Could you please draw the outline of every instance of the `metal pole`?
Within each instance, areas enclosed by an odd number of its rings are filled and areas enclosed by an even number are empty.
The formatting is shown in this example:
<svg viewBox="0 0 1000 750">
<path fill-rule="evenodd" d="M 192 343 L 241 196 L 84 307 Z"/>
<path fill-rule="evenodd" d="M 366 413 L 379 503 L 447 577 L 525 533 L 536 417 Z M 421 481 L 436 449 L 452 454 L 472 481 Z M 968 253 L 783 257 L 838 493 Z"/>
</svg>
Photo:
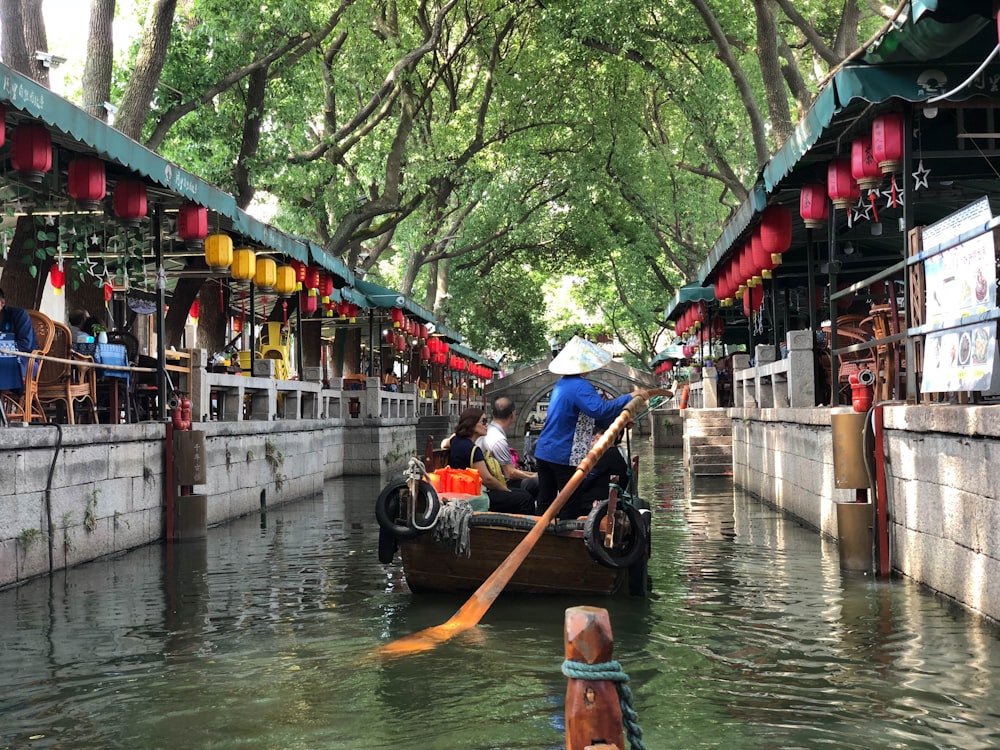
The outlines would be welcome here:
<svg viewBox="0 0 1000 750">
<path fill-rule="evenodd" d="M 831 406 L 839 405 L 839 357 L 833 352 L 837 347 L 837 335 L 836 304 L 832 298 L 837 282 L 837 270 L 835 262 L 836 224 L 836 206 L 831 204 L 829 212 L 830 219 L 828 226 L 828 266 L 827 273 L 829 289 L 828 302 L 830 326 L 830 339 L 831 375 L 830 379 L 831 395 Z"/>
<path fill-rule="evenodd" d="M 152 239 L 153 249 L 157 270 L 157 304 L 156 321 L 157 343 L 157 384 L 159 421 L 165 421 L 167 414 L 167 385 L 168 381 L 165 368 L 166 342 L 164 310 L 166 306 L 165 286 L 166 287 L 165 271 L 163 265 L 162 230 L 162 208 L 161 204 L 156 204 L 152 216 Z"/>
</svg>

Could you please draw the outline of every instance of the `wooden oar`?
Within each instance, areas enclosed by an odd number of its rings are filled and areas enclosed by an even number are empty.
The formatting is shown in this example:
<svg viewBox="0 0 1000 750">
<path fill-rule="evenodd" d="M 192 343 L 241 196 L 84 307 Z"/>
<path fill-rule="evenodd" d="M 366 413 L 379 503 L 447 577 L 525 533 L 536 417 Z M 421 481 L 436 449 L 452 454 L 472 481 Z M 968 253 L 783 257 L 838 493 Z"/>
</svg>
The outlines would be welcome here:
<svg viewBox="0 0 1000 750">
<path fill-rule="evenodd" d="M 646 400 L 640 396 L 635 396 L 581 462 L 572 476 L 543 515 L 539 517 L 534 526 L 507 557 L 473 594 L 467 602 L 446 623 L 431 627 L 381 646 L 376 653 L 385 656 L 399 656 L 428 650 L 460 633 L 477 625 L 531 551 L 547 527 L 601 457 L 614 442 L 618 434 L 640 409 Z M 650 395 L 662 395 L 670 391 L 649 391 Z"/>
</svg>

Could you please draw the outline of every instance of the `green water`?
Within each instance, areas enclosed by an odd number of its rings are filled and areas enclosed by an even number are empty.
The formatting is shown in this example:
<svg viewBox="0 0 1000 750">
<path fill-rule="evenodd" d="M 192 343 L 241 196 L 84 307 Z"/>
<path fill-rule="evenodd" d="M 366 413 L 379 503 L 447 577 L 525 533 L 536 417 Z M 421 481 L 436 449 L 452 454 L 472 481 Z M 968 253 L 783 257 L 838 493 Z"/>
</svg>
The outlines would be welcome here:
<svg viewBox="0 0 1000 750">
<path fill-rule="evenodd" d="M 502 596 L 475 630 L 424 654 L 386 662 L 371 657 L 377 644 L 446 620 L 463 601 L 454 597 L 411 597 L 396 570 L 376 562 L 377 528 L 370 509 L 380 481 L 354 478 L 329 482 L 323 495 L 211 530 L 207 543 L 143 549 L 0 593 L 0 748 L 425 748 L 465 750 L 563 747 L 562 617 L 567 606 L 594 604 L 610 609 L 617 657 L 628 674 L 647 748 L 986 748 L 1000 745 L 1000 648 L 997 629 L 904 581 L 880 582 L 840 574 L 835 546 L 736 492 L 726 480 L 689 484 L 675 452 L 654 456 L 643 447 L 640 486 L 654 511 L 654 595 L 648 600 L 592 600 Z"/>
</svg>

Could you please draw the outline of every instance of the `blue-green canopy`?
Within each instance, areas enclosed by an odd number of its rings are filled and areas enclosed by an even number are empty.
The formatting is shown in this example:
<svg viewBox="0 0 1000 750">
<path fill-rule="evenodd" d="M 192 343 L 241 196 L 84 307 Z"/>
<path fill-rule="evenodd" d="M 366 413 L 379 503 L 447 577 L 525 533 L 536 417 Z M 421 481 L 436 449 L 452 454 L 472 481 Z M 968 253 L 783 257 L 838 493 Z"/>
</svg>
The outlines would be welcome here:
<svg viewBox="0 0 1000 750">
<path fill-rule="evenodd" d="M 715 300 L 714 290 L 710 288 L 704 287 L 699 284 L 689 284 L 678 290 L 673 300 L 666 308 L 664 314 L 664 320 L 670 320 L 675 317 L 674 313 L 680 313 L 689 305 L 696 302 L 701 301 L 709 302 Z"/>
<path fill-rule="evenodd" d="M 7 120 L 16 122 L 17 114 L 11 107 L 47 124 L 53 131 L 54 140 L 79 153 L 88 153 L 84 146 L 110 165 L 117 165 L 125 171 L 140 175 L 164 190 L 156 198 L 178 204 L 184 200 L 190 200 L 216 213 L 231 224 L 232 231 L 264 247 L 303 262 L 314 262 L 352 284 L 355 276 L 342 261 L 310 241 L 289 235 L 251 216 L 237 206 L 235 198 L 136 142 L 44 87 L 0 63 L 0 96 L 7 104 Z"/>
<path fill-rule="evenodd" d="M 367 307 L 376 307 L 385 309 L 396 308 L 404 310 L 425 323 L 433 325 L 435 333 L 453 342 L 461 342 L 463 337 L 437 321 L 432 313 L 399 292 L 369 281 L 361 279 L 355 279 L 355 288 L 366 297 L 368 301 Z"/>
</svg>

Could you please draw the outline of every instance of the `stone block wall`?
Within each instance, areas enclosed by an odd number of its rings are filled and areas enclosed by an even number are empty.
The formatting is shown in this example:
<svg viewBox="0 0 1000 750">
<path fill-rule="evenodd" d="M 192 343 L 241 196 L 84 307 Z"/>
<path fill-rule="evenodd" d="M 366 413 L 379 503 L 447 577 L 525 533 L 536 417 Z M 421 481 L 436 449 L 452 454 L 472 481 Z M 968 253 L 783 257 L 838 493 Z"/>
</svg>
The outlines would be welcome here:
<svg viewBox="0 0 1000 750">
<path fill-rule="evenodd" d="M 941 405 L 937 406 L 893 406 L 884 408 L 890 551 L 892 569 L 991 619 L 1000 621 L 1000 406 Z M 837 533 L 835 502 L 851 502 L 856 491 L 834 488 L 830 409 L 732 409 L 734 482 L 833 538 Z"/>
<path fill-rule="evenodd" d="M 165 530 L 164 483 L 166 425 L 152 422 L 132 425 L 81 425 L 66 427 L 40 426 L 0 429 L 0 524 L 0 588 L 50 572 L 50 549 L 53 571 L 164 539 Z M 207 495 L 207 522 L 214 525 L 271 506 L 321 493 L 326 479 L 346 474 L 383 476 L 402 469 L 414 453 L 415 419 L 365 420 L 363 425 L 347 427 L 342 419 L 255 422 L 251 421 L 197 423 L 195 428 L 205 433 L 206 484 L 192 486 L 193 494 Z"/>
</svg>

